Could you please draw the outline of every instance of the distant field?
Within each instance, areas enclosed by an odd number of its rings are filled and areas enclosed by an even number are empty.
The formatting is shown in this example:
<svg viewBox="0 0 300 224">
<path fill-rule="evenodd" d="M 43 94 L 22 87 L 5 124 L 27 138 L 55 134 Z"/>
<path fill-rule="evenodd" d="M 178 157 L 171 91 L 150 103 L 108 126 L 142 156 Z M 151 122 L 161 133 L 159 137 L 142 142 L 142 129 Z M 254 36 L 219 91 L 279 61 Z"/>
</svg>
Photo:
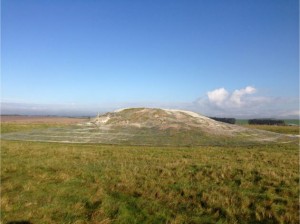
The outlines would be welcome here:
<svg viewBox="0 0 300 224">
<path fill-rule="evenodd" d="M 285 124 L 289 125 L 287 124 L 296 125 L 300 125 L 300 120 L 298 119 L 286 119 L 284 120 Z M 246 119 L 236 119 L 236 124 L 245 125 L 243 124 L 248 124 L 248 120 Z"/>
<path fill-rule="evenodd" d="M 5 223 L 12 221 L 29 221 L 33 223 L 216 223 L 299 223 L 299 157 L 298 144 L 278 144 L 249 146 L 161 147 L 129 146 L 119 146 L 95 144 L 68 144 L 13 141 L 1 140 L 1 221 Z M 37 124 L 13 124 L 7 123 L 2 125 L 2 131 L 8 133 L 14 131 L 35 128 Z M 43 123 L 41 128 L 53 127 L 64 124 Z"/>
<path fill-rule="evenodd" d="M 299 120 L 285 120 L 285 124 L 292 124 L 297 126 L 286 126 L 268 125 L 250 125 L 248 124 L 248 120 L 236 120 L 236 124 L 245 126 L 245 127 L 253 129 L 257 129 L 269 131 L 284 134 L 288 134 L 299 135 Z"/>
<path fill-rule="evenodd" d="M 300 125 L 300 120 L 298 119 L 288 119 L 283 121 L 285 121 L 285 124 L 289 124 Z"/>
<path fill-rule="evenodd" d="M 285 126 L 267 125 L 245 125 L 245 127 L 255 129 L 257 129 L 269 131 L 284 134 L 288 134 L 299 135 L 299 126 Z"/>
<path fill-rule="evenodd" d="M 13 116 L 7 115 L 3 116 L 2 114 L 1 119 L 1 132 L 2 134 L 7 133 L 21 131 L 25 131 L 39 129 L 43 129 L 51 127 L 64 127 L 65 125 L 74 124 L 86 121 L 88 121 L 88 119 L 84 118 L 77 118 L 59 117 L 55 117 L 33 116 Z"/>
<path fill-rule="evenodd" d="M 1 123 L 5 123 L 30 124 L 51 124 L 55 123 L 64 124 L 71 124 L 85 121 L 89 120 L 87 118 L 83 118 L 65 117 L 58 117 L 52 116 L 54 117 L 48 116 L 27 116 L 5 115 L 1 115 Z"/>
</svg>

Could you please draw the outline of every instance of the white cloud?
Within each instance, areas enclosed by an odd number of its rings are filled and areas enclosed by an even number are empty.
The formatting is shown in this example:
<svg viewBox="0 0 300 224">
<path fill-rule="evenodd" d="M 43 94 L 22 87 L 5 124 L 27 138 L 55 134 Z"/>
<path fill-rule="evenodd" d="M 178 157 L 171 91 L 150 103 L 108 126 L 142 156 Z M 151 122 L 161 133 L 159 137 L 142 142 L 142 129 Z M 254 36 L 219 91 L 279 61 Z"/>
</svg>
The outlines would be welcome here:
<svg viewBox="0 0 300 224">
<path fill-rule="evenodd" d="M 246 98 L 246 95 L 250 95 L 255 93 L 257 91 L 254 87 L 250 86 L 248 86 L 245 88 L 236 90 L 231 93 L 231 94 L 224 88 L 215 89 L 215 90 L 207 92 L 207 96 L 210 103 L 215 105 L 221 108 L 230 107 L 230 108 L 235 107 L 241 107 L 247 104 L 247 101 L 253 101 L 253 97 L 252 99 Z"/>
<path fill-rule="evenodd" d="M 223 88 L 219 88 L 219 89 L 214 90 L 210 92 L 207 92 L 207 94 L 209 101 L 216 104 L 217 105 L 222 105 L 225 100 L 227 99 L 229 94 L 227 90 Z"/>
<path fill-rule="evenodd" d="M 235 90 L 230 97 L 230 102 L 231 100 L 232 105 L 234 105 L 238 107 L 242 106 L 244 106 L 242 105 L 246 103 L 242 101 L 242 99 L 245 95 L 249 95 L 253 94 L 257 91 L 254 87 L 248 86 L 246 88 L 238 90 Z"/>
<path fill-rule="evenodd" d="M 258 91 L 255 87 L 251 86 L 247 86 L 247 87 L 235 90 L 230 92 L 224 88 L 220 88 L 210 91 L 208 91 L 206 96 L 200 98 L 195 101 L 193 106 L 188 109 L 190 109 L 208 116 L 226 117 L 245 118 L 277 118 L 281 117 L 290 118 L 295 118 L 299 117 L 299 97 L 288 97 L 284 98 L 280 97 L 274 97 L 258 95 Z"/>
</svg>

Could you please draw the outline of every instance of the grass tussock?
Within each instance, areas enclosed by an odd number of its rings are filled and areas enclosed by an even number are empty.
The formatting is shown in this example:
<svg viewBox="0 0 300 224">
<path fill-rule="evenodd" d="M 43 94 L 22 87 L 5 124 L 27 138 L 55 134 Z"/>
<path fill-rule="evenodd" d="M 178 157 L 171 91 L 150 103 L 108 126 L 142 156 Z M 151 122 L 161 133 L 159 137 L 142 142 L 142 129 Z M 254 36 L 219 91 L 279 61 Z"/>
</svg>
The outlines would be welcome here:
<svg viewBox="0 0 300 224">
<path fill-rule="evenodd" d="M 287 144 L 251 146 L 177 147 L 111 146 L 107 145 L 42 143 L 5 141 L 1 141 L 1 221 L 5 223 L 20 220 L 26 220 L 32 223 L 189 223 L 299 223 L 299 199 L 299 191 L 298 146 Z"/>
</svg>

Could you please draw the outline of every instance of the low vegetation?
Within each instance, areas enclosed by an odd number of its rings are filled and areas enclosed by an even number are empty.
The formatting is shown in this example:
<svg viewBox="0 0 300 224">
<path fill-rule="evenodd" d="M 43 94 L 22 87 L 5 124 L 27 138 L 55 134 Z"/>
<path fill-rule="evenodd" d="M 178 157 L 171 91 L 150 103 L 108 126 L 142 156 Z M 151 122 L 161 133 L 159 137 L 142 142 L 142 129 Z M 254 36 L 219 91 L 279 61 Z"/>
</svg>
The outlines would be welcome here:
<svg viewBox="0 0 300 224">
<path fill-rule="evenodd" d="M 62 127 L 65 126 L 61 124 L 45 123 L 40 124 L 32 123 L 31 124 L 25 123 L 1 123 L 1 134 L 16 132 L 24 131 L 28 131 L 40 129 L 45 129 L 53 127 Z"/>
<path fill-rule="evenodd" d="M 235 124 L 236 123 L 236 119 L 234 118 L 224 118 L 214 117 L 210 117 L 211 119 L 222 122 L 231 124 Z"/>
<path fill-rule="evenodd" d="M 33 223 L 215 223 L 299 223 L 299 157 L 298 144 L 287 144 L 231 146 L 165 147 L 127 146 L 102 145 L 98 144 L 78 144 L 44 143 L 1 140 L 1 221 L 4 223 L 23 220 Z M 1 131 L 20 130 L 26 127 L 12 127 L 8 125 Z"/>
<path fill-rule="evenodd" d="M 299 126 L 300 124 L 300 120 L 298 119 L 285 119 L 284 122 L 286 125 L 295 125 Z M 248 121 L 250 120 L 244 119 L 236 119 L 236 124 L 243 125 L 248 124 Z"/>
<path fill-rule="evenodd" d="M 273 132 L 284 134 L 300 135 L 299 134 L 299 126 L 286 126 L 268 125 L 245 125 L 245 127 L 253 129 L 257 129 L 264 130 L 268 131 Z"/>
<path fill-rule="evenodd" d="M 285 124 L 284 120 L 272 119 L 252 119 L 248 120 L 249 125 L 250 124 L 257 125 L 285 125 Z"/>
<path fill-rule="evenodd" d="M 280 142 L 298 142 L 298 138 L 291 136 L 281 135 L 277 133 L 268 132 L 246 128 L 238 125 L 232 125 L 217 121 L 190 111 L 172 110 L 153 108 L 132 108 L 104 114 L 88 121 L 77 124 L 71 124 L 64 126 L 56 126 L 51 124 L 51 128 L 48 124 L 31 124 L 27 127 L 24 123 L 19 132 L 6 133 L 9 131 L 16 131 L 17 126 L 4 126 L 3 131 L 2 139 L 9 140 L 35 141 L 48 142 L 75 143 L 92 143 L 107 144 L 130 145 L 159 146 L 217 146 L 224 145 L 231 146 L 256 144 Z"/>
</svg>

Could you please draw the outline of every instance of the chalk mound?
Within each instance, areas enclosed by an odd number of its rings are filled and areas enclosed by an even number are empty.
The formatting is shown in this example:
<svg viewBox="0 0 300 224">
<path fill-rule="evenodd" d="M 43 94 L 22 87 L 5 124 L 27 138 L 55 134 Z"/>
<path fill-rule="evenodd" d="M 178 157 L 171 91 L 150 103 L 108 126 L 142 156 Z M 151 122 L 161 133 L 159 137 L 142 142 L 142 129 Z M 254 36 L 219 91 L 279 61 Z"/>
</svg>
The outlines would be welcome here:
<svg viewBox="0 0 300 224">
<path fill-rule="evenodd" d="M 127 128 L 134 127 L 143 129 L 156 129 L 161 131 L 166 130 L 188 131 L 195 130 L 200 131 L 214 135 L 228 136 L 245 129 L 241 127 L 216 121 L 207 117 L 194 112 L 189 111 L 169 109 L 149 108 L 125 108 L 99 116 L 92 120 L 92 123 L 100 128 L 106 127 L 107 128 Z"/>
<path fill-rule="evenodd" d="M 220 145 L 241 145 L 258 144 L 266 142 L 290 142 L 299 140 L 289 136 L 265 131 L 250 129 L 236 125 L 219 122 L 194 112 L 188 111 L 167 109 L 151 108 L 127 108 L 97 116 L 88 122 L 61 128 L 53 128 L 12 133 L 1 135 L 2 139 L 17 140 L 52 142 L 79 143 L 92 143 L 111 144 L 134 145 L 173 146 Z"/>
</svg>

